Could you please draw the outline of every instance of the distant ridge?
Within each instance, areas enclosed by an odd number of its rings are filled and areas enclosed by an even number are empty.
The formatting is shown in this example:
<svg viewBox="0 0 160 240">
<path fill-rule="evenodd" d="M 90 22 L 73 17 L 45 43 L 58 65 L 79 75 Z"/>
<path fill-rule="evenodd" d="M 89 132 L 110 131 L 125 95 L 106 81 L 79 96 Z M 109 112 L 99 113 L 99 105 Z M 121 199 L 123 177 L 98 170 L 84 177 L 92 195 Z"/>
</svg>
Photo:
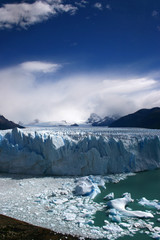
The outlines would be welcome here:
<svg viewBox="0 0 160 240">
<path fill-rule="evenodd" d="M 145 128 L 156 129 L 160 129 L 160 108 L 158 107 L 154 107 L 156 108 L 148 109 L 141 109 L 136 112 L 125 116 L 120 118 L 108 126 L 110 127 L 132 127 Z"/>
<path fill-rule="evenodd" d="M 11 121 L 10 121 L 7 119 L 2 115 L 0 115 L 0 130 L 12 129 L 16 127 L 20 128 L 24 128 L 24 127 Z"/>
</svg>

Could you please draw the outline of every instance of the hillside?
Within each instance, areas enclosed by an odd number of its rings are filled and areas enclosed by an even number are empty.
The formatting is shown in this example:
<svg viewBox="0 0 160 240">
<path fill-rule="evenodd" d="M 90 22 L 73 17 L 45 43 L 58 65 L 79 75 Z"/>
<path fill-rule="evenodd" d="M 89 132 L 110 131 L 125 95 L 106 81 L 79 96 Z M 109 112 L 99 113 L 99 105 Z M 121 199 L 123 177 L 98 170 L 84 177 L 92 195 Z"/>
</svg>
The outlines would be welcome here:
<svg viewBox="0 0 160 240">
<path fill-rule="evenodd" d="M 160 129 L 160 108 L 158 107 L 154 107 L 156 108 L 148 109 L 142 109 L 136 112 L 125 116 L 120 118 L 108 126 L 110 127 L 132 127 L 145 128 L 156 129 Z"/>
<path fill-rule="evenodd" d="M 24 128 L 24 127 L 17 124 L 11 121 L 10 121 L 4 117 L 5 116 L 0 115 L 0 130 L 12 129 L 16 127 L 20 128 Z"/>
</svg>

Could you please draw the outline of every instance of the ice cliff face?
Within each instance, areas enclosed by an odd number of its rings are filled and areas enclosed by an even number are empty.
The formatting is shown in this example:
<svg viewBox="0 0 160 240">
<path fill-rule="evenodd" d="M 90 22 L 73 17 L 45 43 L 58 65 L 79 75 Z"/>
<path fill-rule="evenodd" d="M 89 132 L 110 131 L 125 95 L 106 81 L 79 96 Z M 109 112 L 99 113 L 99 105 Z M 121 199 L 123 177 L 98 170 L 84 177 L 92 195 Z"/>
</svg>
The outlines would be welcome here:
<svg viewBox="0 0 160 240">
<path fill-rule="evenodd" d="M 25 130 L 16 129 L 5 131 L 0 131 L 0 172 L 13 173 L 38 174 L 49 175 L 103 175 L 111 173 L 136 172 L 160 167 L 160 131 L 152 130 L 145 130 L 139 129 L 135 130 L 109 129 L 100 128 L 95 130 L 91 129 L 71 129 L 67 128 L 63 129 L 58 128 L 38 129 L 34 129 L 23 129 Z"/>
</svg>

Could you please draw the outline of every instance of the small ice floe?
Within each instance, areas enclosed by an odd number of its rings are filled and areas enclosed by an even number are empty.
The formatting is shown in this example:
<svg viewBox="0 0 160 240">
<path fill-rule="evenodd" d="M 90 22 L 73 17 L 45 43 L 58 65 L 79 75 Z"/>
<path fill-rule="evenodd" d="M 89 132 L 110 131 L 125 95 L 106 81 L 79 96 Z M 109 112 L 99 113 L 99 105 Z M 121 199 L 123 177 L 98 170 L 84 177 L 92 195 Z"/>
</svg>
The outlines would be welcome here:
<svg viewBox="0 0 160 240">
<path fill-rule="evenodd" d="M 76 214 L 72 213 L 66 213 L 64 217 L 64 220 L 67 221 L 74 221 L 76 217 Z"/>
<path fill-rule="evenodd" d="M 88 196 L 93 199 L 94 197 L 95 199 L 95 196 L 101 192 L 97 184 L 98 183 L 95 183 L 93 179 L 89 177 L 83 177 L 76 180 L 76 186 L 74 190 L 75 195 L 86 196 Z"/>
<path fill-rule="evenodd" d="M 138 229 L 148 229 L 150 232 L 154 231 L 152 225 L 152 224 L 144 222 L 146 221 L 141 220 L 139 221 L 134 223 L 133 226 Z"/>
<path fill-rule="evenodd" d="M 153 232 L 151 235 L 152 238 L 155 239 L 159 240 L 160 238 L 160 227 L 154 227 Z"/>
<path fill-rule="evenodd" d="M 114 240 L 120 237 L 122 237 L 126 235 L 130 235 L 131 237 L 130 231 L 127 229 L 122 228 L 120 225 L 121 224 L 116 223 L 112 223 L 106 220 L 104 221 L 105 225 L 103 226 L 103 230 L 105 230 L 106 234 L 105 239 Z"/>
<path fill-rule="evenodd" d="M 104 224 L 103 229 L 112 233 L 123 232 L 123 230 L 118 224 L 114 223 L 109 223 L 105 225 Z"/>
<path fill-rule="evenodd" d="M 110 193 L 103 198 L 105 200 L 110 200 L 114 199 L 114 193 L 112 192 Z"/>
<path fill-rule="evenodd" d="M 152 233 L 152 238 L 155 239 L 159 240 L 160 238 L 160 234 L 156 233 Z"/>
<path fill-rule="evenodd" d="M 127 204 L 134 201 L 131 197 L 130 193 L 125 193 L 122 198 L 118 198 L 113 200 L 111 200 L 108 202 L 107 203 L 108 208 L 112 209 L 115 211 L 110 211 L 109 209 L 109 214 L 114 217 L 112 217 L 113 221 L 116 215 L 120 216 L 119 217 L 118 219 L 120 220 L 120 217 L 125 216 L 127 217 L 131 217 L 146 218 L 153 218 L 153 215 L 151 213 L 142 211 L 134 211 L 126 210 L 125 208 Z M 116 219 L 117 221 L 117 218 Z"/>
<path fill-rule="evenodd" d="M 160 202 L 157 200 L 149 200 L 144 197 L 138 202 L 141 206 L 142 205 L 147 207 L 156 208 L 158 210 L 160 210 Z"/>
<path fill-rule="evenodd" d="M 120 226 L 126 228 L 130 228 L 132 226 L 130 224 L 122 222 L 122 223 L 119 224 Z"/>
</svg>

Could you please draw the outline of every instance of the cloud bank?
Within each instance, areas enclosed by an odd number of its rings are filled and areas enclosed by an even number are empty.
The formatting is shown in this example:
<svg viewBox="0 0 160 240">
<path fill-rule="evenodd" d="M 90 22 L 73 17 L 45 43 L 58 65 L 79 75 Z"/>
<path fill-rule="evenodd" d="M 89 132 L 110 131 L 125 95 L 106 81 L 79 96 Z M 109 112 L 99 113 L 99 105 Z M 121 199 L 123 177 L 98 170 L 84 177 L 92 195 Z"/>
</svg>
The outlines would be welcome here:
<svg viewBox="0 0 160 240">
<path fill-rule="evenodd" d="M 65 12 L 72 14 L 76 12 L 77 8 L 71 4 L 65 4 L 60 0 L 38 0 L 32 3 L 28 3 L 22 2 L 23 3 L 4 4 L 0 9 L 0 27 L 1 29 L 8 28 L 12 28 L 16 26 L 23 28 L 27 28 L 27 27 L 36 23 L 41 22 L 48 19 L 50 17 L 55 16 L 58 14 Z"/>
<path fill-rule="evenodd" d="M 77 73 L 76 75 L 69 77 L 64 77 L 55 82 L 54 77 L 56 72 L 61 66 L 55 63 L 40 62 L 25 62 L 11 68 L 3 69 L 0 70 L 0 114 L 2 114 L 8 118 L 17 122 L 20 121 L 27 123 L 37 118 L 42 121 L 51 121 L 66 120 L 70 122 L 78 122 L 87 119 L 92 111 L 102 116 L 111 115 L 117 113 L 122 115 L 133 112 L 141 108 L 147 108 L 156 106 L 160 106 L 160 90 L 158 80 L 156 80 L 157 73 L 151 74 L 148 76 L 140 78 L 133 77 L 129 78 L 122 76 L 113 76 L 112 79 L 108 77 L 106 73 L 96 74 L 87 74 L 81 75 Z M 51 69 L 53 73 L 53 81 L 47 80 L 48 73 L 51 74 Z M 38 77 L 38 73 L 43 74 L 43 81 L 39 81 Z"/>
</svg>

